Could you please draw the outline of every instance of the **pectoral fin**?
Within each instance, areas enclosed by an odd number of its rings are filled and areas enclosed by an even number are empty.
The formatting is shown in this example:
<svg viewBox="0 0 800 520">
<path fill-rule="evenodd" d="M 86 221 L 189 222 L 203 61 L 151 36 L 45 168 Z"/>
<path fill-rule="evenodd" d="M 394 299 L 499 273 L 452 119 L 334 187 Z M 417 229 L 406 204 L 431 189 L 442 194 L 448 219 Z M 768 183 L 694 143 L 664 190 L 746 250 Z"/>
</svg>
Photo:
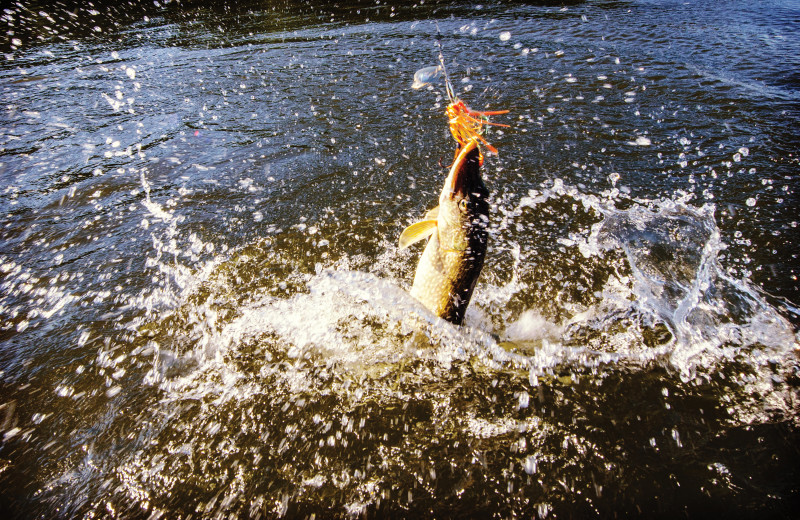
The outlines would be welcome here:
<svg viewBox="0 0 800 520">
<path fill-rule="evenodd" d="M 402 233 L 399 239 L 399 245 L 400 249 L 404 249 L 419 241 L 427 238 L 435 232 L 437 228 L 437 220 L 423 220 L 423 221 L 415 223 L 407 227 Z"/>
<path fill-rule="evenodd" d="M 426 220 L 437 220 L 439 211 L 439 206 L 436 206 L 436 207 L 432 209 L 427 212 L 424 218 Z"/>
</svg>

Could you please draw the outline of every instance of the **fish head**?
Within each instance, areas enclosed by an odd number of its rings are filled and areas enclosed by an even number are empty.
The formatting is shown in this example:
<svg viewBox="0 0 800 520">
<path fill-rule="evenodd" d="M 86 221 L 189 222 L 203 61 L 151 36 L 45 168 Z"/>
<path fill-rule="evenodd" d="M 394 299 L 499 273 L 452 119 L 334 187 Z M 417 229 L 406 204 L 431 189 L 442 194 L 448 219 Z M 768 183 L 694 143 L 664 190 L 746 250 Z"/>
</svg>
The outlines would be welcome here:
<svg viewBox="0 0 800 520">
<path fill-rule="evenodd" d="M 479 248 L 486 249 L 486 230 L 489 220 L 488 190 L 482 180 L 480 172 L 480 153 L 477 142 L 474 138 L 461 148 L 450 170 L 440 195 L 439 204 L 438 224 L 439 241 L 445 249 L 453 251 L 464 251 Z"/>
</svg>

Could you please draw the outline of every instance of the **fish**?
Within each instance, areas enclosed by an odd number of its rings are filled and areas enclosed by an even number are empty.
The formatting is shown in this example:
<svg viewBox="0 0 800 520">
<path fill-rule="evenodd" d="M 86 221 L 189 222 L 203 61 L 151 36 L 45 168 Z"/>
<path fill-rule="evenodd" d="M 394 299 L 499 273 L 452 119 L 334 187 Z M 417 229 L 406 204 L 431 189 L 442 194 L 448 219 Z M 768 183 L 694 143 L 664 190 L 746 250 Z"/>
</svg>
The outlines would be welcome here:
<svg viewBox="0 0 800 520">
<path fill-rule="evenodd" d="M 481 177 L 481 158 L 477 139 L 471 139 L 459 149 L 455 160 L 444 183 L 437 207 L 429 211 L 421 221 L 410 225 L 400 235 L 399 248 L 404 249 L 427 238 L 427 244 L 419 260 L 410 294 L 435 315 L 457 325 L 461 325 L 484 263 L 488 241 L 489 209 L 489 192 Z"/>
</svg>

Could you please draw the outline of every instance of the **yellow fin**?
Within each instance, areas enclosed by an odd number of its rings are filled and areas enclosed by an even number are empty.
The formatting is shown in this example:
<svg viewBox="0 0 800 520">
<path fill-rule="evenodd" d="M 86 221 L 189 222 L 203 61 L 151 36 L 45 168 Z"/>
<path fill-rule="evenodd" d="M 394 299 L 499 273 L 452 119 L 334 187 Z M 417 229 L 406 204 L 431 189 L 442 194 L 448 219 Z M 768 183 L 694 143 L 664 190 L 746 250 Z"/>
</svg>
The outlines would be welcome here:
<svg viewBox="0 0 800 520">
<path fill-rule="evenodd" d="M 421 221 L 408 226 L 402 233 L 399 239 L 399 245 L 400 249 L 404 249 L 419 241 L 429 237 L 436 229 L 438 221 L 430 219 Z"/>
<path fill-rule="evenodd" d="M 424 218 L 424 220 L 437 220 L 439 211 L 439 206 L 436 206 L 436 207 L 432 209 L 427 212 Z"/>
</svg>

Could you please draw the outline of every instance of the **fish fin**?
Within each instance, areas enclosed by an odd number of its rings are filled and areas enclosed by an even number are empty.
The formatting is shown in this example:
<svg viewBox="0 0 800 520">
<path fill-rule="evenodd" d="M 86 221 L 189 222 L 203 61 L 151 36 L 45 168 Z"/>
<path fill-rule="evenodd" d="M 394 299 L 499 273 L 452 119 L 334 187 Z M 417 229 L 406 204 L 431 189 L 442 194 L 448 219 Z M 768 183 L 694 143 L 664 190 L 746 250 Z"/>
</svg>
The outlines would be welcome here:
<svg viewBox="0 0 800 520">
<path fill-rule="evenodd" d="M 436 207 L 432 209 L 427 212 L 424 218 L 424 220 L 438 220 L 439 206 L 436 206 Z"/>
<path fill-rule="evenodd" d="M 424 220 L 413 224 L 407 227 L 402 233 L 399 239 L 399 245 L 400 249 L 404 249 L 415 243 L 428 237 L 434 233 L 437 227 L 437 220 Z"/>
</svg>

